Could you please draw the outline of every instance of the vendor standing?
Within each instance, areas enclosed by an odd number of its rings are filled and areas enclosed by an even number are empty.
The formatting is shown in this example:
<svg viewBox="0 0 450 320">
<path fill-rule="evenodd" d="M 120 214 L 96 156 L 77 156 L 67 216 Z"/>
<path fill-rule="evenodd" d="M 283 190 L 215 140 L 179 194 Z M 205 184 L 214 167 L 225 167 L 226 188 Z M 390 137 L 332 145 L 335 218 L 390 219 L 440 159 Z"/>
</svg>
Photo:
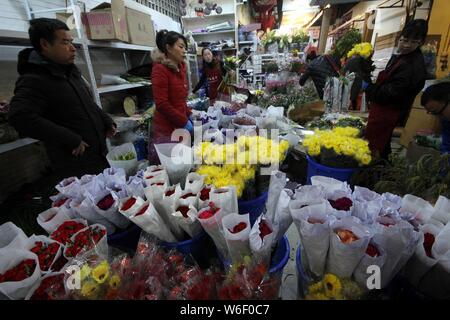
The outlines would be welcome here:
<svg viewBox="0 0 450 320">
<path fill-rule="evenodd" d="M 210 48 L 203 48 L 202 51 L 203 64 L 202 73 L 201 77 L 198 83 L 193 90 L 193 93 L 195 93 L 202 87 L 206 84 L 207 95 L 210 99 L 210 105 L 214 104 L 218 94 L 218 87 L 226 73 L 224 68 L 223 63 L 217 56 L 214 56 Z"/>
<path fill-rule="evenodd" d="M 66 24 L 56 19 L 39 18 L 30 21 L 29 36 L 33 48 L 23 49 L 18 56 L 18 65 L 17 69 L 20 76 L 16 83 L 14 94 L 10 104 L 9 122 L 21 135 L 40 140 L 44 143 L 57 179 L 73 176 L 81 176 L 85 174 L 97 174 L 109 166 L 105 156 L 107 152 L 106 137 L 112 137 L 116 132 L 116 126 L 110 117 L 97 106 L 91 94 L 89 86 L 79 70 L 74 64 L 76 49 L 72 43 L 73 39 Z"/>
<path fill-rule="evenodd" d="M 363 83 L 363 88 L 366 87 L 367 98 L 370 102 L 369 106 L 370 110 L 366 132 L 366 137 L 369 142 L 369 146 L 374 155 L 387 159 L 391 151 L 391 140 L 392 134 L 396 126 L 404 124 L 409 114 L 413 102 L 416 96 L 424 86 L 426 74 L 426 70 L 423 56 L 420 48 L 424 42 L 428 31 L 427 22 L 421 19 L 410 21 L 405 27 L 400 34 L 397 51 L 390 59 L 385 69 L 379 75 L 375 84 L 371 84 Z"/>
<path fill-rule="evenodd" d="M 442 140 L 441 151 L 444 153 L 450 153 L 450 104 L 449 106 L 450 98 L 450 82 L 441 82 L 433 85 L 427 88 L 423 93 L 421 99 L 421 104 L 424 106 L 428 113 L 439 117 L 441 121 L 442 133 Z"/>
<path fill-rule="evenodd" d="M 191 110 L 187 107 L 188 87 L 185 62 L 186 54 L 187 42 L 184 36 L 174 31 L 160 30 L 156 37 L 156 42 L 158 50 L 154 51 L 152 55 L 153 65 L 151 74 L 153 95 L 156 107 L 152 123 L 151 137 L 149 140 L 149 159 L 151 164 L 160 163 L 155 149 L 154 144 L 177 142 L 172 140 L 172 134 L 175 129 L 183 128 L 193 133 L 193 125 L 190 119 Z"/>
</svg>

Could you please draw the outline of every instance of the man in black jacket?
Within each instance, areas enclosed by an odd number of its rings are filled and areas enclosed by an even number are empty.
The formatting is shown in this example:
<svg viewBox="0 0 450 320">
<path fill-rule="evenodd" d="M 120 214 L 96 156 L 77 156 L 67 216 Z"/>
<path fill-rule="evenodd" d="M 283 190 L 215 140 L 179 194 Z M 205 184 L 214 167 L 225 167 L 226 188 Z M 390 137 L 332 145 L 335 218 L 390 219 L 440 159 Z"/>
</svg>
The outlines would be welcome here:
<svg viewBox="0 0 450 320">
<path fill-rule="evenodd" d="M 29 31 L 30 40 L 33 47 L 20 52 L 18 59 L 18 72 L 20 76 L 16 83 L 15 94 L 11 102 L 9 121 L 22 136 L 26 136 L 43 141 L 57 178 L 63 178 L 71 176 L 81 176 L 85 174 L 97 174 L 108 166 L 106 158 L 106 137 L 112 137 L 116 132 L 116 126 L 110 117 L 97 106 L 92 96 L 87 83 L 82 77 L 80 71 L 74 64 L 76 49 L 72 43 L 73 39 L 66 24 L 56 19 L 39 18 L 31 21 Z"/>
<path fill-rule="evenodd" d="M 369 142 L 369 146 L 373 153 L 387 159 L 391 151 L 391 140 L 392 134 L 396 126 L 403 126 L 407 119 L 415 98 L 425 84 L 426 70 L 423 55 L 420 49 L 424 42 L 427 34 L 428 26 L 426 21 L 422 19 L 416 19 L 408 23 L 401 32 L 398 44 L 397 52 L 393 54 L 385 69 L 379 73 L 376 84 L 366 83 L 362 86 L 366 88 L 367 97 L 370 103 L 370 109 L 367 127 L 366 128 L 366 138 Z"/>
<path fill-rule="evenodd" d="M 328 54 L 317 57 L 313 60 L 308 66 L 304 74 L 300 78 L 299 82 L 302 87 L 310 77 L 314 84 L 320 99 L 323 99 L 324 91 L 325 84 L 328 77 L 338 77 L 340 71 L 341 65 L 339 57 L 334 54 Z"/>
</svg>

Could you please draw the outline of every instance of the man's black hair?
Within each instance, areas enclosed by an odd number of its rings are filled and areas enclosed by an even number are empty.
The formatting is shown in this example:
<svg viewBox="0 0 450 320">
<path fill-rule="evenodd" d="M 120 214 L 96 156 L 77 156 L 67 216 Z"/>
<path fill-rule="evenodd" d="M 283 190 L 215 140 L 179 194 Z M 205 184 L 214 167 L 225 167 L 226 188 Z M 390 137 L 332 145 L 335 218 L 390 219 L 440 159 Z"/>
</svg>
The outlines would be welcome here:
<svg viewBox="0 0 450 320">
<path fill-rule="evenodd" d="M 28 31 L 31 44 L 36 50 L 40 52 L 41 50 L 40 40 L 43 39 L 47 40 L 49 43 L 53 44 L 55 37 L 55 32 L 58 30 L 65 30 L 69 31 L 70 30 L 66 24 L 60 20 L 47 18 L 38 18 L 30 21 L 30 27 Z"/>
<path fill-rule="evenodd" d="M 422 19 L 417 19 L 409 22 L 406 25 L 403 29 L 400 35 L 404 37 L 404 38 L 415 39 L 423 41 L 426 37 L 428 32 L 428 24 L 426 20 Z"/>
<path fill-rule="evenodd" d="M 433 85 L 427 88 L 423 93 L 421 99 L 421 105 L 425 106 L 429 101 L 436 101 L 444 103 L 448 103 L 450 98 L 450 82 L 442 82 Z"/>
</svg>

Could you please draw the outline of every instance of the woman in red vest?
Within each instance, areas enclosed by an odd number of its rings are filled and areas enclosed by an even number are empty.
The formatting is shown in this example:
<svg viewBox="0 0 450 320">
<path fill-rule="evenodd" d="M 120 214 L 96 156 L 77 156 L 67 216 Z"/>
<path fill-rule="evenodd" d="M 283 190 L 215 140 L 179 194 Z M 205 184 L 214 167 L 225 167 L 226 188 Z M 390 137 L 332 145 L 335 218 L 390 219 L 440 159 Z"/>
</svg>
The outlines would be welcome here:
<svg viewBox="0 0 450 320">
<path fill-rule="evenodd" d="M 226 73 L 223 66 L 223 62 L 216 56 L 215 58 L 210 48 L 203 48 L 202 52 L 203 64 L 202 74 L 200 80 L 196 86 L 193 90 L 193 93 L 195 93 L 203 86 L 207 83 L 207 95 L 210 99 L 210 105 L 214 104 L 218 94 L 218 88 L 222 80 Z"/>
<path fill-rule="evenodd" d="M 153 66 L 151 75 L 153 96 L 156 108 L 153 118 L 152 124 L 151 137 L 149 140 L 149 159 L 151 164 L 160 162 L 153 144 L 176 142 L 171 139 L 172 134 L 175 129 L 183 128 L 193 133 L 193 126 L 192 122 L 189 118 L 191 111 L 187 106 L 186 100 L 188 95 L 188 86 L 185 63 L 187 42 L 184 36 L 174 31 L 160 30 L 156 37 L 156 41 L 158 49 L 152 53 Z"/>
</svg>

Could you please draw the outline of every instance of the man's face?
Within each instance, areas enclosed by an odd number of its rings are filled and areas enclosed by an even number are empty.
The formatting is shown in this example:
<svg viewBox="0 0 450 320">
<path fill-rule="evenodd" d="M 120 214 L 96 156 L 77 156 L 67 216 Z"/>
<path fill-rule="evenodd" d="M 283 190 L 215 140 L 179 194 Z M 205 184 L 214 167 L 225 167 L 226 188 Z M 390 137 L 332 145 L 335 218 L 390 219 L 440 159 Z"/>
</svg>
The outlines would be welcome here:
<svg viewBox="0 0 450 320">
<path fill-rule="evenodd" d="M 66 65 L 73 64 L 75 59 L 76 54 L 76 50 L 73 44 L 73 38 L 69 32 L 65 30 L 58 30 L 54 32 L 55 38 L 53 43 L 49 43 L 46 39 L 41 39 L 41 53 L 46 57 L 52 61 L 59 64 Z"/>
<path fill-rule="evenodd" d="M 416 50 L 422 43 L 421 39 L 416 39 L 408 38 L 401 36 L 398 43 L 398 50 L 400 54 L 408 54 Z"/>
</svg>

